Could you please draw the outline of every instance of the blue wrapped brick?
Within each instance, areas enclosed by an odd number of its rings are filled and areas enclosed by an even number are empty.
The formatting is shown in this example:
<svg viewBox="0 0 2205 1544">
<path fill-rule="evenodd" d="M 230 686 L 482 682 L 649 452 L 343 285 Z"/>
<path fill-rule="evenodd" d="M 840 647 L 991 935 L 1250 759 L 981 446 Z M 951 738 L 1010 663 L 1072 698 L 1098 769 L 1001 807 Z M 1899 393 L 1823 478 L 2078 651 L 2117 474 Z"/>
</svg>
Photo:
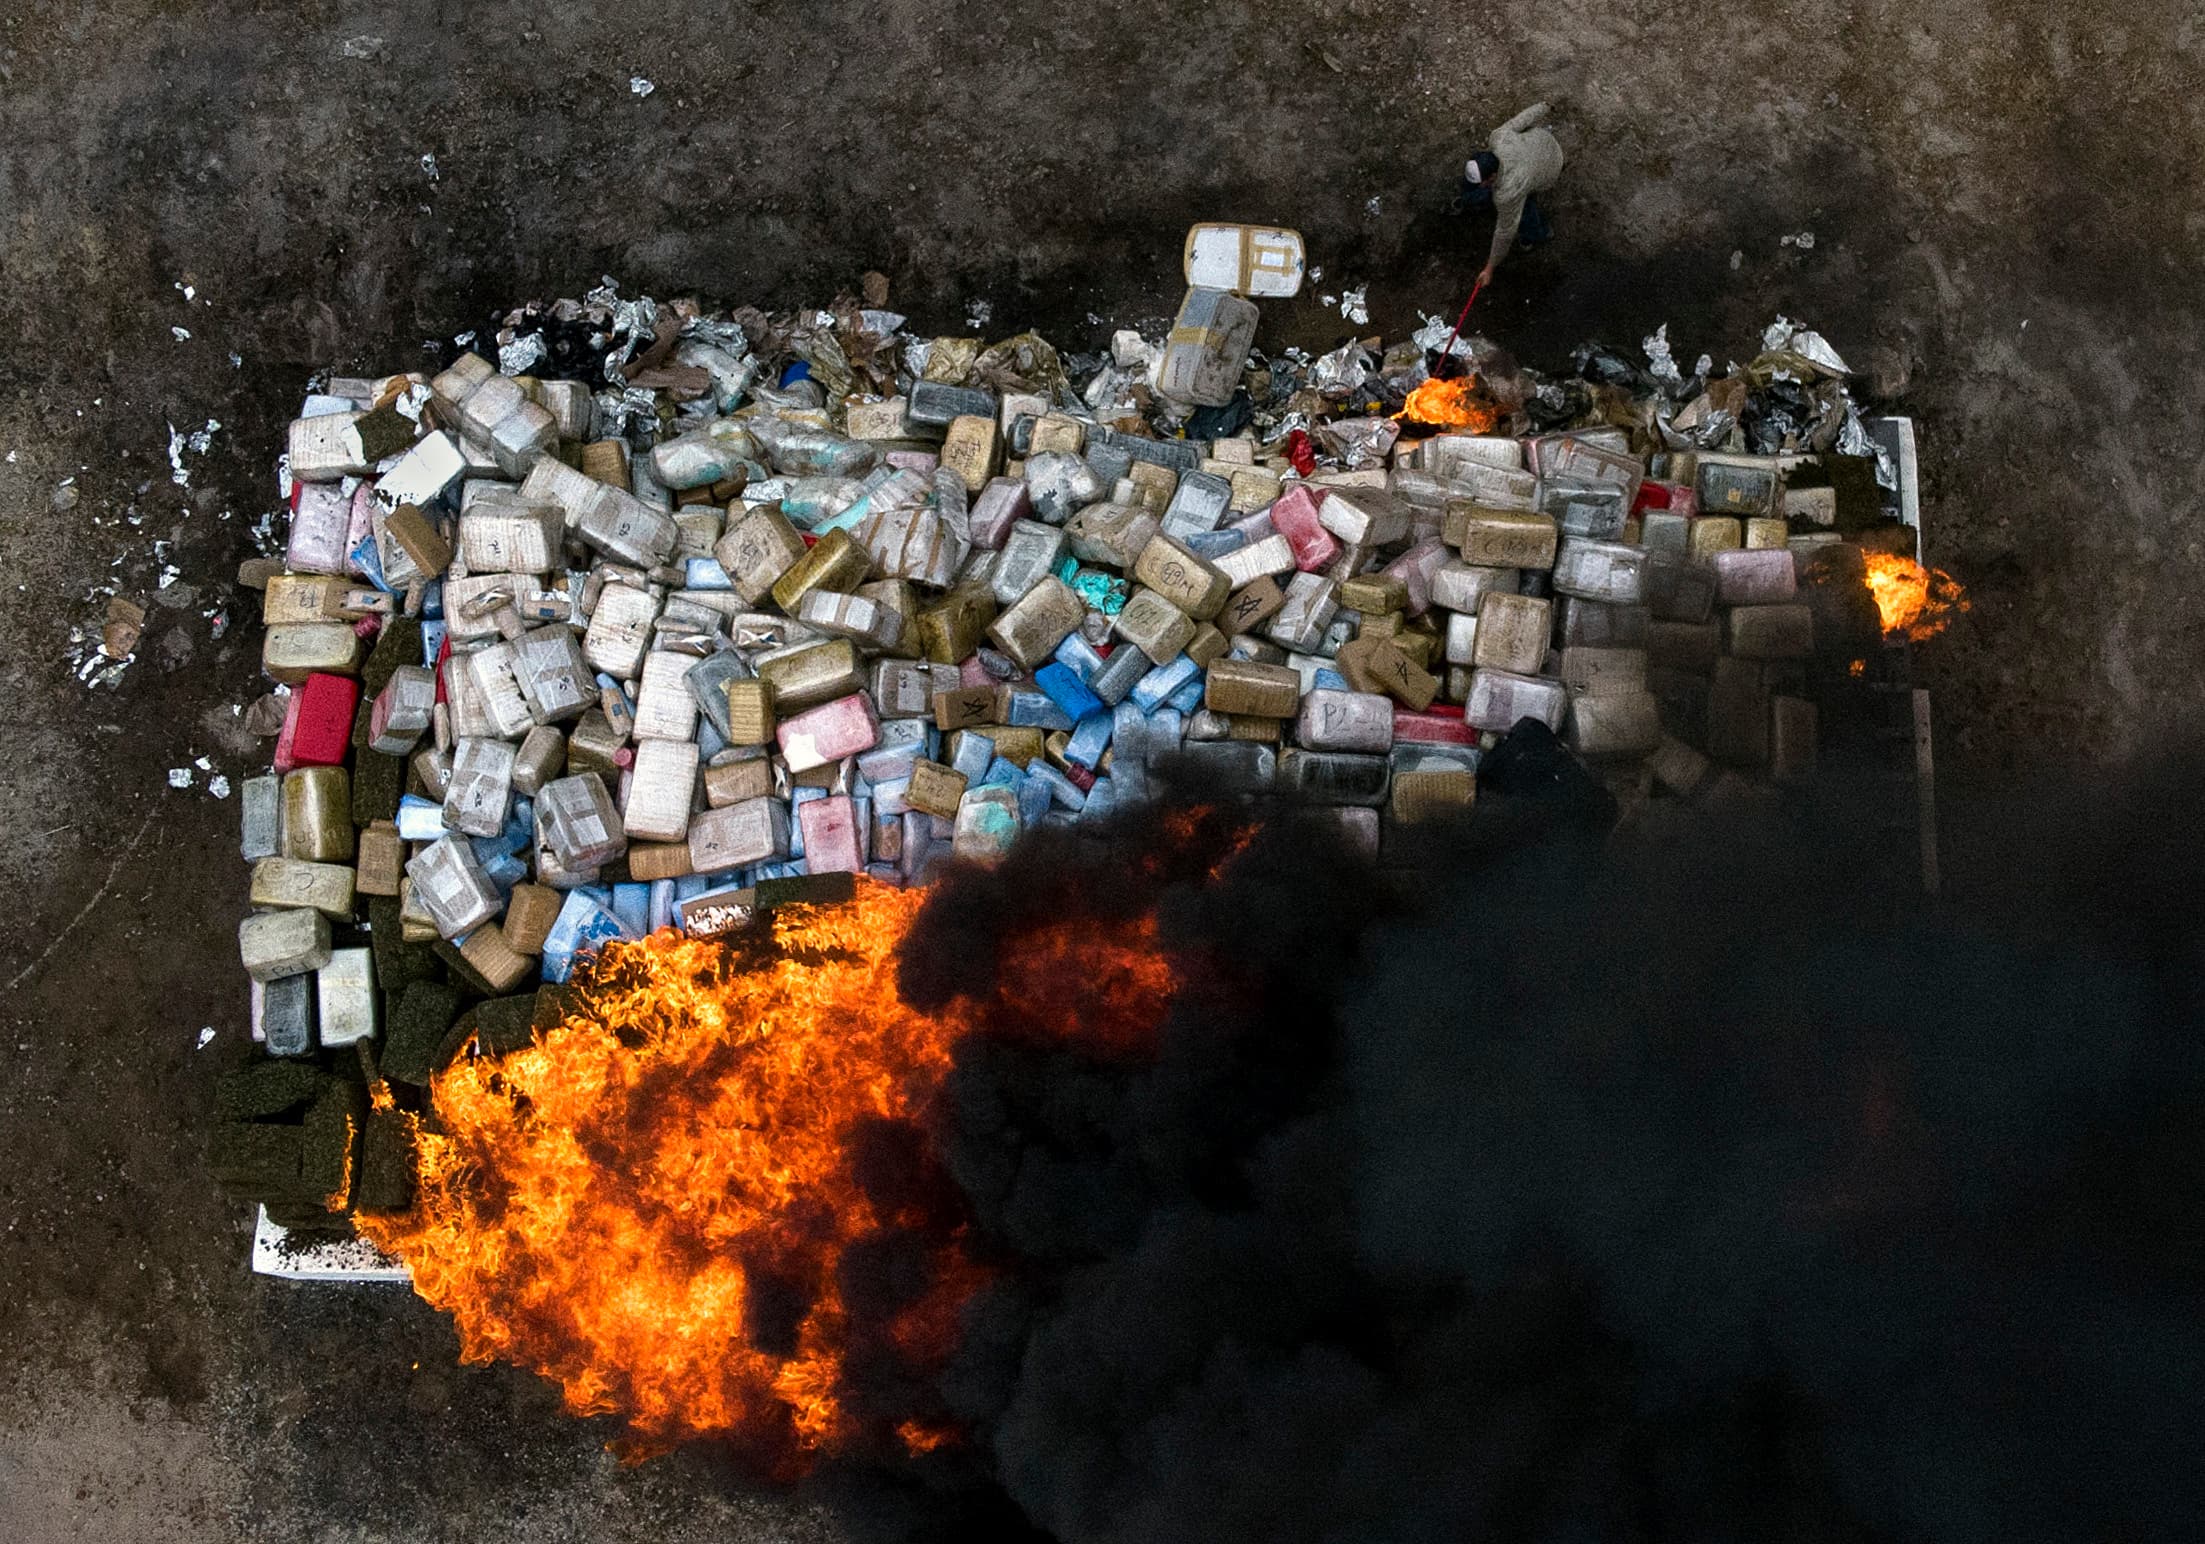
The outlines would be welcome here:
<svg viewBox="0 0 2205 1544">
<path fill-rule="evenodd" d="M 1009 693 L 1009 704 L 1006 716 L 1009 724 L 1015 727 L 1036 727 L 1048 731 L 1061 729 L 1069 731 L 1075 722 L 1072 717 L 1043 691 L 1015 690 Z"/>
<path fill-rule="evenodd" d="M 1114 720 L 1110 714 L 1099 710 L 1081 718 L 1074 730 L 1064 753 L 1065 759 L 1079 766 L 1092 770 L 1099 762 L 1111 743 L 1114 730 Z"/>
<path fill-rule="evenodd" d="M 1050 809 L 1054 801 L 1052 789 L 1040 774 L 1030 772 L 1018 786 L 1018 806 L 1021 825 L 1027 828 L 1034 826 Z M 1037 769 L 1046 765 L 1038 760 L 1033 764 Z"/>
<path fill-rule="evenodd" d="M 1047 665 L 1036 672 L 1034 682 L 1073 723 L 1102 711 L 1105 705 L 1070 665 L 1060 662 Z"/>
<path fill-rule="evenodd" d="M 880 782 L 873 785 L 872 794 L 875 809 L 882 815 L 901 814 L 909 808 L 907 798 L 909 779 L 905 777 Z"/>
<path fill-rule="evenodd" d="M 1199 689 L 1202 678 L 1201 668 L 1183 653 L 1163 665 L 1154 666 L 1143 675 L 1131 690 L 1131 700 L 1144 714 L 1152 712 L 1191 682 Z"/>
<path fill-rule="evenodd" d="M 956 755 L 950 764 L 952 769 L 964 775 L 969 783 L 976 782 L 983 778 L 996 758 L 995 739 L 983 732 L 974 730 L 963 732 L 959 741 Z"/>
<path fill-rule="evenodd" d="M 1117 783 L 1114 776 L 1106 775 L 1097 778 L 1091 788 L 1086 792 L 1080 813 L 1083 819 L 1098 821 L 1108 816 L 1113 810 Z"/>
<path fill-rule="evenodd" d="M 1191 533 L 1179 539 L 1187 549 L 1206 560 L 1211 560 L 1242 548 L 1247 544 L 1247 536 L 1240 531 L 1229 528 Z"/>
<path fill-rule="evenodd" d="M 350 560 L 375 588 L 386 593 L 394 593 L 386 580 L 380 560 L 379 550 L 374 536 L 370 533 L 349 554 Z"/>
<path fill-rule="evenodd" d="M 479 862 L 487 879 L 501 892 L 510 892 L 513 887 L 529 877 L 530 870 L 526 861 L 512 853 L 500 853 Z"/>
<path fill-rule="evenodd" d="M 1057 649 L 1053 657 L 1056 663 L 1070 669 L 1082 684 L 1091 682 L 1094 676 L 1105 664 L 1104 656 L 1076 630 L 1067 636 Z M 1037 684 L 1040 678 L 1037 672 Z"/>
<path fill-rule="evenodd" d="M 569 979 L 575 959 L 595 951 L 611 940 L 624 936 L 621 921 L 600 898 L 604 892 L 596 887 L 585 887 L 570 891 L 546 940 L 542 952 L 543 979 L 557 984 Z"/>
<path fill-rule="evenodd" d="M 634 938 L 646 937 L 650 930 L 650 884 L 646 882 L 621 882 L 613 887 L 613 912 L 627 936 Z"/>
<path fill-rule="evenodd" d="M 403 795 L 400 801 L 397 817 L 397 823 L 401 837 L 408 842 L 434 842 L 445 834 L 442 803 L 414 795 Z"/>
<path fill-rule="evenodd" d="M 684 578 L 686 587 L 691 589 L 723 591 L 733 589 L 730 578 L 716 559 L 708 557 L 692 557 L 686 560 Z"/>
<path fill-rule="evenodd" d="M 1069 777 L 1055 767 L 1037 759 L 1027 768 L 1027 783 L 1021 789 L 1022 815 L 1025 810 L 1025 797 L 1027 790 L 1037 787 L 1045 788 L 1054 804 L 1075 813 L 1080 812 L 1086 804 L 1087 797 Z"/>
</svg>

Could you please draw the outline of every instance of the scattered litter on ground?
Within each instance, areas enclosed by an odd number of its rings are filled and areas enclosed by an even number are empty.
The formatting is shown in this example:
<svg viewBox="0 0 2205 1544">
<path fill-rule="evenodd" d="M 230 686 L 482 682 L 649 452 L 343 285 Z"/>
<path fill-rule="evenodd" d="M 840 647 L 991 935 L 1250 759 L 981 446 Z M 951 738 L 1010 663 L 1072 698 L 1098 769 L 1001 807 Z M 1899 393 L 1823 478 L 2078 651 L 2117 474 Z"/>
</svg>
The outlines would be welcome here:
<svg viewBox="0 0 2205 1544">
<path fill-rule="evenodd" d="M 169 424 L 168 458 L 171 466 L 171 482 L 180 487 L 189 487 L 190 473 L 183 460 L 185 451 L 203 455 L 210 448 L 213 436 L 222 427 L 218 421 L 210 418 L 203 428 L 187 433 Z"/>
</svg>

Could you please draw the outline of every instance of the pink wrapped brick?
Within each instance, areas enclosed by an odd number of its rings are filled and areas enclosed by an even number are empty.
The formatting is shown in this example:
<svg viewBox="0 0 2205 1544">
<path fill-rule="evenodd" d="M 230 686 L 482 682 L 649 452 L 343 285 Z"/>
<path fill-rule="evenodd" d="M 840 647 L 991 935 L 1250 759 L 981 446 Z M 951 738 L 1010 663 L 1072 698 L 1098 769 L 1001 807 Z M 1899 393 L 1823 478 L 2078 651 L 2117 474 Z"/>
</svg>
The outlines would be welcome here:
<svg viewBox="0 0 2205 1544">
<path fill-rule="evenodd" d="M 815 707 L 780 723 L 776 737 L 791 773 L 815 769 L 872 748 L 878 741 L 878 720 L 870 697 L 860 691 Z"/>
<path fill-rule="evenodd" d="M 1294 553 L 1297 568 L 1303 572 L 1319 572 L 1329 567 L 1339 552 L 1339 540 L 1324 528 L 1318 518 L 1323 492 L 1298 483 L 1288 489 L 1270 506 L 1269 517 L 1275 531 L 1286 537 Z"/>
<path fill-rule="evenodd" d="M 291 526 L 286 553 L 286 565 L 292 572 L 336 575 L 346 573 L 348 548 L 346 542 L 350 519 L 349 503 L 339 483 L 294 483 Z"/>
<path fill-rule="evenodd" d="M 1413 617 L 1422 615 L 1431 605 L 1432 577 L 1455 555 L 1440 539 L 1429 538 L 1420 542 L 1391 563 L 1383 571 L 1386 575 L 1400 579 L 1408 591 L 1406 614 Z"/>
<path fill-rule="evenodd" d="M 914 471 L 930 479 L 939 464 L 939 455 L 930 452 L 899 450 L 889 452 L 884 458 L 888 465 L 898 469 Z"/>
<path fill-rule="evenodd" d="M 1781 603 L 1792 598 L 1797 590 L 1794 556 L 1788 548 L 1722 550 L 1714 554 L 1712 563 L 1716 581 L 1716 599 L 1725 606 Z"/>
<path fill-rule="evenodd" d="M 988 687 L 997 684 L 976 653 L 963 661 L 958 665 L 960 687 Z"/>
<path fill-rule="evenodd" d="M 351 503 L 346 541 L 347 571 L 363 579 L 372 577 L 368 569 L 353 560 L 350 555 L 358 551 L 363 542 L 371 542 L 374 534 L 373 517 L 376 510 L 373 483 L 362 481 L 355 491 Z"/>
<path fill-rule="evenodd" d="M 971 542 L 976 549 L 1000 550 L 1013 523 L 1031 518 L 1031 500 L 1028 486 L 1023 480 L 997 476 L 988 483 L 970 505 L 969 522 Z"/>
<path fill-rule="evenodd" d="M 802 803 L 797 809 L 807 867 L 812 874 L 835 872 L 863 872 L 865 858 L 853 800 L 848 795 L 835 795 Z"/>
</svg>

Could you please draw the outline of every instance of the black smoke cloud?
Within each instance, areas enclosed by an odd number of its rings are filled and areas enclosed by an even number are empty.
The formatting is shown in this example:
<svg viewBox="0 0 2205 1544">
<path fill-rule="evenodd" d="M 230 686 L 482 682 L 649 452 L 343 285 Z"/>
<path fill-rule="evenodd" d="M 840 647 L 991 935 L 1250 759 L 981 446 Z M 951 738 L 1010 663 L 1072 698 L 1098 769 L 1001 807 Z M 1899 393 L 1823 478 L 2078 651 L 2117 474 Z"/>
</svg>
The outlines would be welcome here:
<svg viewBox="0 0 2205 1544">
<path fill-rule="evenodd" d="M 842 1469 L 823 1478 L 858 1538 L 1055 1539 L 1067 1544 L 1415 1544 L 1443 1540 L 2061 1540 L 2195 1536 L 2204 1513 L 2205 1071 L 2198 1035 L 2202 834 L 2188 814 L 2198 768 L 2183 766 L 1980 811 L 1972 897 L 1932 908 L 1907 900 L 1852 818 L 1739 808 L 1632 842 L 1496 809 L 1423 849 L 1416 875 L 1359 865 L 1305 826 L 1271 826 L 1208 882 L 1223 820 L 1133 853 L 1055 842 L 945 887 L 915 930 L 902 981 L 913 1001 L 943 1002 L 1039 917 L 1119 915 L 1152 904 L 1190 984 L 1153 1057 L 1111 1060 L 998 1033 L 968 1040 L 930 1140 L 1001 1280 L 970 1308 L 961 1352 L 935 1392 L 972 1440 L 900 1472 Z"/>
</svg>

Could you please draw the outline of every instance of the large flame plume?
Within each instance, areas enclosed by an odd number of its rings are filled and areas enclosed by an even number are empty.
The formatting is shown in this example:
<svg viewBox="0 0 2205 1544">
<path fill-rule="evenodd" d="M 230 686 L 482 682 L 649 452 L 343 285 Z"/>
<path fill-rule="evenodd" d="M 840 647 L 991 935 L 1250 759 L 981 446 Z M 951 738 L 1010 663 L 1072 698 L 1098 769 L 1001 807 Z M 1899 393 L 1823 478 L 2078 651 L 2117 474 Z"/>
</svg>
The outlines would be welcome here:
<svg viewBox="0 0 2205 1544">
<path fill-rule="evenodd" d="M 1887 635 L 1902 635 L 1913 641 L 1922 641 L 1942 631 L 1956 613 L 1971 609 L 1962 586 L 1943 570 L 1929 568 L 1901 555 L 1871 552 L 1866 555 L 1866 580 L 1879 611 L 1882 628 Z"/>
<path fill-rule="evenodd" d="M 915 1386 L 954 1349 L 961 1305 L 988 1279 L 947 1185 L 926 1152 L 922 1122 L 970 1025 L 1018 1023 L 1108 1058 L 1143 1053 L 1169 1005 L 1175 973 L 1148 917 L 1033 930 L 1005 951 L 979 1001 L 960 999 L 935 1014 L 911 1010 L 896 990 L 896 956 L 923 896 L 865 882 L 847 905 L 783 908 L 754 937 L 728 942 L 660 935 L 612 947 L 579 979 L 572 1013 L 529 1047 L 501 1058 L 460 1061 L 437 1078 L 419 1141 L 420 1195 L 414 1212 L 364 1220 L 370 1237 L 410 1265 L 418 1293 L 455 1317 L 466 1362 L 512 1361 L 556 1381 L 575 1414 L 620 1416 L 629 1432 L 615 1450 L 639 1459 L 693 1437 L 732 1436 L 783 1472 L 798 1472 L 822 1451 L 927 1450 L 957 1436 L 948 1419 L 920 1409 L 865 1410 L 845 1395 L 854 1364 Z"/>
<path fill-rule="evenodd" d="M 1500 413 L 1484 392 L 1479 378 L 1473 374 L 1450 378 L 1429 377 L 1410 391 L 1401 411 L 1394 416 L 1405 422 L 1481 434 L 1489 432 L 1499 423 Z"/>
</svg>

